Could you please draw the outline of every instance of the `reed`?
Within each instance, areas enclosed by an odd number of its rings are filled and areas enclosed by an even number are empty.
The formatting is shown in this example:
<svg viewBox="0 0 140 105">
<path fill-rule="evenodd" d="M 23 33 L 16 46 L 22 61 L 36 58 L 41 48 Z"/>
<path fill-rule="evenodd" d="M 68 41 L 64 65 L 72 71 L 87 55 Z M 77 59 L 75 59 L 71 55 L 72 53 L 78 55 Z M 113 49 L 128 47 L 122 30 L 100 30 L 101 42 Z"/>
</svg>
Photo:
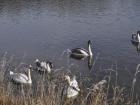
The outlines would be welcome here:
<svg viewBox="0 0 140 105">
<path fill-rule="evenodd" d="M 9 79 L 4 79 L 8 77 L 7 73 L 10 68 L 11 62 L 13 59 L 12 57 L 9 59 L 6 58 L 6 54 L 5 53 L 0 62 L 0 105 L 60 105 L 62 104 L 61 93 L 63 88 L 65 84 L 64 78 L 63 78 L 65 74 L 71 74 L 71 72 L 70 71 L 66 72 L 65 70 L 59 70 L 54 73 L 58 75 L 54 75 L 52 80 L 48 80 L 46 75 L 42 74 L 45 76 L 37 76 L 39 77 L 34 76 L 33 84 L 31 85 L 16 85 L 12 83 Z M 139 98 L 135 99 L 135 85 L 137 80 L 137 76 L 140 71 L 139 69 L 140 65 L 139 63 L 137 67 L 132 83 L 131 91 L 129 92 L 125 92 L 127 91 L 127 87 L 121 87 L 118 83 L 118 72 L 117 63 L 115 64 L 115 68 L 114 70 L 112 66 L 110 69 L 105 69 L 110 72 L 109 73 L 103 80 L 100 80 L 96 82 L 93 82 L 92 78 L 88 77 L 79 77 L 79 81 L 81 91 L 77 98 L 64 100 L 63 105 L 139 105 L 140 101 Z M 115 79 L 114 84 L 111 84 L 112 76 L 114 72 L 115 74 Z M 90 85 L 91 83 L 90 87 L 85 86 L 84 83 L 91 80 Z M 61 72 L 62 73 L 57 73 L 57 72 Z"/>
</svg>

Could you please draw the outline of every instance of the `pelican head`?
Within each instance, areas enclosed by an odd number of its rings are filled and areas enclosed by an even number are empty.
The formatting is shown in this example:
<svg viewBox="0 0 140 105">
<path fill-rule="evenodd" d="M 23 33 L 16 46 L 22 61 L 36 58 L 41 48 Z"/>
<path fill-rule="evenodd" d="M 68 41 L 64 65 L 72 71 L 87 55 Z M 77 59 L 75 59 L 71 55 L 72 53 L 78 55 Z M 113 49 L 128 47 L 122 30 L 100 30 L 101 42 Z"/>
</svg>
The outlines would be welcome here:
<svg viewBox="0 0 140 105">
<path fill-rule="evenodd" d="M 39 62 L 39 59 L 36 59 L 35 62 Z"/>
<path fill-rule="evenodd" d="M 32 65 L 29 65 L 29 69 L 32 69 Z"/>
<path fill-rule="evenodd" d="M 70 80 L 70 76 L 66 75 L 65 76 L 65 80 Z"/>
<path fill-rule="evenodd" d="M 89 39 L 88 41 L 88 45 L 91 45 L 91 41 Z"/>
</svg>

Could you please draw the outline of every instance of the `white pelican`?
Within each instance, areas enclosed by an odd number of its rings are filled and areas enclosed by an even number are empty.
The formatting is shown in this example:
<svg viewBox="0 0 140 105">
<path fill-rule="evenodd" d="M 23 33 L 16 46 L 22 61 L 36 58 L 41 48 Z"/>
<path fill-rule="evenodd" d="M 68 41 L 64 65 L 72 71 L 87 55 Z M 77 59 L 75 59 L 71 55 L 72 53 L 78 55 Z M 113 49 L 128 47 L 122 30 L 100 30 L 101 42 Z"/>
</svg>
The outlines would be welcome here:
<svg viewBox="0 0 140 105">
<path fill-rule="evenodd" d="M 90 57 L 92 58 L 92 54 L 93 56 L 91 49 L 91 41 L 89 39 L 88 44 L 88 50 L 81 48 L 76 48 L 71 50 L 70 53 L 71 51 L 70 57 L 77 59 L 81 59 L 85 58 Z"/>
<path fill-rule="evenodd" d="M 31 73 L 30 73 L 32 66 L 30 65 L 28 69 L 28 76 L 22 73 L 15 73 L 11 71 L 10 70 L 10 75 L 12 80 L 17 83 L 24 84 L 32 84 Z"/>
<path fill-rule="evenodd" d="M 44 61 L 40 62 L 37 58 L 35 62 L 36 64 L 37 70 L 40 71 L 44 72 L 47 71 L 49 73 L 51 73 L 51 68 L 52 70 L 53 66 L 52 62 L 47 61 L 47 62 Z"/>
</svg>

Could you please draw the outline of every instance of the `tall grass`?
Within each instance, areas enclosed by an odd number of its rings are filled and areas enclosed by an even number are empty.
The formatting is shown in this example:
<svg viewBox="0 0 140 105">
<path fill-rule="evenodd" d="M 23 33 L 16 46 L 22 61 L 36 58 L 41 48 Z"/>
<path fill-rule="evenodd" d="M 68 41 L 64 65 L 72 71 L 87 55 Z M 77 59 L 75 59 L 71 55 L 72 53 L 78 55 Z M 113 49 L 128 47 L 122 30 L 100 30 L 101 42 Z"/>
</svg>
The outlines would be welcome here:
<svg viewBox="0 0 140 105">
<path fill-rule="evenodd" d="M 140 65 L 140 64 L 137 66 L 132 83 L 131 91 L 127 92 L 127 87 L 121 87 L 118 83 L 118 71 L 117 64 L 116 62 L 115 69 L 111 68 L 105 70 L 109 71 L 109 75 L 104 77 L 103 79 L 96 82 L 91 82 L 90 83 L 90 87 L 85 86 L 84 83 L 90 80 L 86 79 L 89 77 L 79 77 L 78 81 L 80 85 L 81 90 L 78 96 L 74 99 L 61 99 L 64 98 L 61 93 L 65 84 L 64 78 L 63 78 L 65 74 L 70 74 L 72 73 L 64 70 L 63 70 L 55 72 L 55 74 L 52 74 L 52 79 L 50 80 L 49 81 L 45 73 L 43 77 L 42 76 L 36 77 L 37 76 L 32 74 L 33 81 L 33 85 L 20 85 L 14 84 L 11 82 L 8 74 L 11 66 L 11 62 L 13 59 L 12 57 L 8 59 L 6 56 L 6 52 L 1 59 L 0 64 L 0 105 L 139 105 L 140 103 L 139 102 L 140 100 L 134 98 L 135 86 L 137 80 L 137 76 L 140 71 L 139 69 Z M 115 80 L 113 85 L 111 81 L 113 73 L 115 73 Z M 91 80 L 92 81 L 92 78 L 90 78 Z"/>
</svg>

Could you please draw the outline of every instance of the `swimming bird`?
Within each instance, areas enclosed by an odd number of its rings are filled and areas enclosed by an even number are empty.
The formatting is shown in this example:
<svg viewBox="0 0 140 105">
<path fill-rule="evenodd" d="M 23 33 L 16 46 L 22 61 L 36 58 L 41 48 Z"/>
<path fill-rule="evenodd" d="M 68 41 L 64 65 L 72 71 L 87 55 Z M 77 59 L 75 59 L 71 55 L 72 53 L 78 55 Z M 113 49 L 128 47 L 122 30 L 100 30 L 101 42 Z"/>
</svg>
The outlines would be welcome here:
<svg viewBox="0 0 140 105">
<path fill-rule="evenodd" d="M 67 80 L 68 85 L 64 88 L 63 95 L 66 95 L 66 98 L 76 98 L 80 91 L 78 84 L 78 83 L 75 76 L 74 75 L 73 79 L 69 79 L 71 78 L 67 75 L 65 76 L 65 80 Z"/>
<path fill-rule="evenodd" d="M 28 70 L 28 75 L 21 73 L 15 73 L 12 71 L 10 71 L 10 76 L 12 80 L 16 83 L 23 84 L 32 84 L 31 74 L 30 70 L 31 71 L 32 66 L 30 64 Z"/>
<path fill-rule="evenodd" d="M 75 48 L 70 51 L 71 52 L 70 57 L 77 59 L 79 59 L 79 60 L 84 58 L 91 57 L 92 57 L 93 53 L 92 55 L 91 45 L 91 41 L 89 39 L 88 44 L 88 50 L 87 50 L 83 48 Z"/>
<path fill-rule="evenodd" d="M 53 67 L 53 66 L 52 62 L 48 61 L 47 62 L 45 61 L 40 62 L 37 58 L 35 62 L 36 64 L 37 70 L 40 71 L 44 72 L 48 71 L 46 72 L 51 73 L 51 71 Z"/>
<path fill-rule="evenodd" d="M 137 31 L 137 34 L 132 34 L 132 42 L 139 43 L 140 43 L 140 31 Z"/>
</svg>

